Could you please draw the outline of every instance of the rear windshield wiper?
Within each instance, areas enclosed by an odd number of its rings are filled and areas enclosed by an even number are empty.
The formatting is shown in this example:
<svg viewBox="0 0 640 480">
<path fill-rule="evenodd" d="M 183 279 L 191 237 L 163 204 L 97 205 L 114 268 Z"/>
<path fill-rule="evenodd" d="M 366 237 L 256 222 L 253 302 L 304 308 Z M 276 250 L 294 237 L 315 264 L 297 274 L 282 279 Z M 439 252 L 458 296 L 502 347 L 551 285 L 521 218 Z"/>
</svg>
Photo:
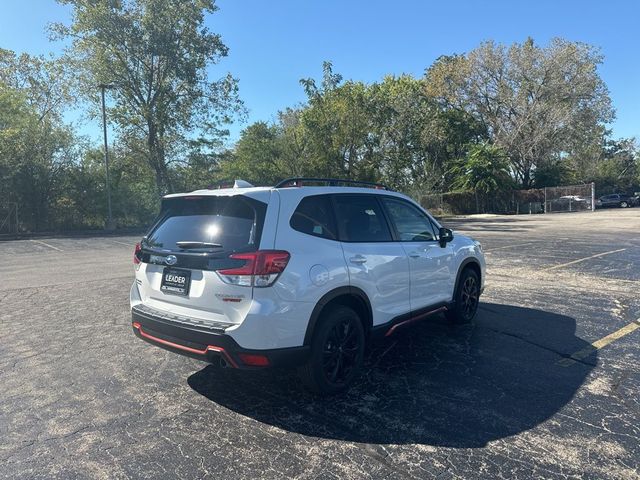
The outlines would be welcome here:
<svg viewBox="0 0 640 480">
<path fill-rule="evenodd" d="M 224 247 L 221 244 L 208 242 L 196 241 L 179 241 L 175 243 L 179 248 L 184 249 L 212 248 L 220 248 Z"/>
</svg>

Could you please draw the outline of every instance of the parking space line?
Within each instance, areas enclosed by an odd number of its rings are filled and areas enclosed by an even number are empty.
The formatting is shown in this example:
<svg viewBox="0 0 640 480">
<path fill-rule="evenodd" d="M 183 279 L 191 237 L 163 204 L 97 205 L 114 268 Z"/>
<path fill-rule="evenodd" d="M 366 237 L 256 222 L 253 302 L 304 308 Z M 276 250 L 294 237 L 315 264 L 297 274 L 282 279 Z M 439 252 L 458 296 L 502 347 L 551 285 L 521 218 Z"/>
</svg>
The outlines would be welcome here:
<svg viewBox="0 0 640 480">
<path fill-rule="evenodd" d="M 615 253 L 621 252 L 626 250 L 626 248 L 621 248 L 623 249 L 619 249 L 592 255 L 588 257 L 586 257 L 576 260 L 561 264 L 549 267 L 542 270 L 548 271 L 564 267 L 582 262 L 590 259 L 599 257 Z"/>
<path fill-rule="evenodd" d="M 492 252 L 496 250 L 500 250 L 508 248 L 512 248 L 530 245 L 536 242 L 528 242 L 526 243 L 516 244 L 512 245 L 508 245 L 494 248 L 486 249 L 485 252 L 488 253 Z"/>
<path fill-rule="evenodd" d="M 36 243 L 41 244 L 52 249 L 57 251 L 62 252 L 63 250 L 59 248 L 42 241 L 38 240 L 31 239 L 30 241 Z"/>
<path fill-rule="evenodd" d="M 640 328 L 640 319 L 637 320 L 602 338 L 592 343 L 588 346 L 572 354 L 568 358 L 564 358 L 555 363 L 561 366 L 566 367 L 570 366 L 582 360 L 598 350 L 627 335 Z"/>
<path fill-rule="evenodd" d="M 132 244 L 124 242 L 118 241 L 119 240 L 107 239 L 110 241 L 121 245 L 132 246 Z"/>
</svg>

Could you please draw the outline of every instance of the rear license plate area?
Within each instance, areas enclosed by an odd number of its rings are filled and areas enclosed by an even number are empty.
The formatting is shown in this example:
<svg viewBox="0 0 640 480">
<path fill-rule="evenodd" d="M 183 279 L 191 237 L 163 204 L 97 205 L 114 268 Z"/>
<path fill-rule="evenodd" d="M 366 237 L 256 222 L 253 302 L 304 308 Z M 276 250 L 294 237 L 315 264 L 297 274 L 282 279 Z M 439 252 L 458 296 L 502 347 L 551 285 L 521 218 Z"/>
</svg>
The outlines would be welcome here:
<svg viewBox="0 0 640 480">
<path fill-rule="evenodd" d="M 191 270 L 186 270 L 168 267 L 164 268 L 161 284 L 161 290 L 163 293 L 183 296 L 187 296 L 189 293 L 191 278 Z"/>
</svg>

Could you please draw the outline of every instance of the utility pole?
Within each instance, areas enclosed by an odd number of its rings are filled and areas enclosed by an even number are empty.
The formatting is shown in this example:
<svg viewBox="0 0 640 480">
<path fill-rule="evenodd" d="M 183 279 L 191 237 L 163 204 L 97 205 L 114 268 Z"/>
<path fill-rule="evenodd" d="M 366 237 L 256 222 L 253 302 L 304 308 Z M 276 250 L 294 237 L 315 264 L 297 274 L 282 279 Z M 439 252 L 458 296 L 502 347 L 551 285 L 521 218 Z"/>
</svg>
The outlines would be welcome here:
<svg viewBox="0 0 640 480">
<path fill-rule="evenodd" d="M 106 224 L 106 230 L 113 230 L 114 226 L 112 214 L 111 196 L 109 172 L 109 162 L 108 151 L 107 130 L 106 118 L 105 99 L 105 89 L 112 89 L 114 86 L 110 84 L 99 84 L 98 86 L 101 90 L 102 116 L 103 124 L 104 146 L 104 155 L 106 179 L 107 204 L 108 210 L 108 214 Z"/>
</svg>

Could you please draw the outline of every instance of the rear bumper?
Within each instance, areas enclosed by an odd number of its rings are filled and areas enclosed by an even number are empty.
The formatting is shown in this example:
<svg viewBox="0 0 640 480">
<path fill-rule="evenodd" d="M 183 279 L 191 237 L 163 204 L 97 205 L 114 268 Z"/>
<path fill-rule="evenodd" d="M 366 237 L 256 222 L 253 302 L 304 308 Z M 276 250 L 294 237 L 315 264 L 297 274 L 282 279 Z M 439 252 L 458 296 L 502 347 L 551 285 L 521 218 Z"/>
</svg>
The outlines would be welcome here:
<svg viewBox="0 0 640 480">
<path fill-rule="evenodd" d="M 241 348 L 231 336 L 223 333 L 216 333 L 193 326 L 189 326 L 172 322 L 162 317 L 153 315 L 147 311 L 142 312 L 133 307 L 132 312 L 132 325 L 134 333 L 140 338 L 154 345 L 179 354 L 211 363 L 242 369 L 259 369 L 267 367 L 293 367 L 303 365 L 308 361 L 310 349 L 306 346 L 276 349 L 256 350 Z"/>
</svg>

